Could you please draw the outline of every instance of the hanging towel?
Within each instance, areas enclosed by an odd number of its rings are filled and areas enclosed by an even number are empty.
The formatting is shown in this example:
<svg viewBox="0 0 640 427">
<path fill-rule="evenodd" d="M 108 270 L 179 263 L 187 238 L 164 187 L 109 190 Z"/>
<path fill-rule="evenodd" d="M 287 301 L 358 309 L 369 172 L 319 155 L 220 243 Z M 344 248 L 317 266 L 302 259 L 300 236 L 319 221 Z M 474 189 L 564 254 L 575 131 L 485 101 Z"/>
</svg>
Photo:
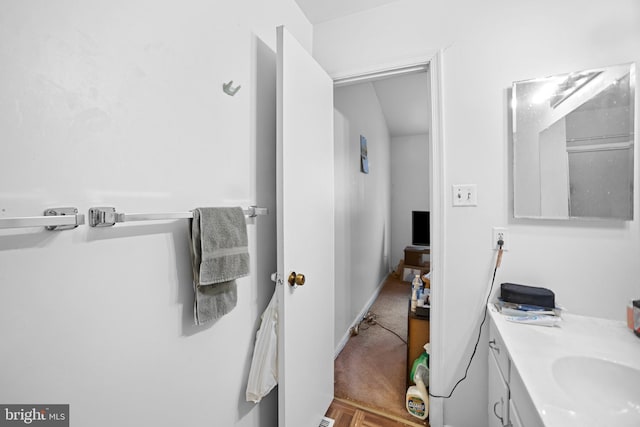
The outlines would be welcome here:
<svg viewBox="0 0 640 427">
<path fill-rule="evenodd" d="M 256 335 L 256 339 L 253 357 L 250 370 L 246 392 L 246 400 L 257 403 L 273 389 L 277 383 L 277 354 L 278 338 L 277 334 L 278 324 L 278 307 L 276 291 L 273 295 L 269 304 L 262 315 L 261 325 Z"/>
<path fill-rule="evenodd" d="M 228 313 L 237 305 L 237 288 L 235 279 L 249 275 L 249 262 L 248 243 L 245 218 L 242 208 L 237 207 L 232 208 L 197 208 L 193 210 L 193 219 L 191 223 L 191 250 L 195 297 L 194 304 L 194 313 L 195 323 L 199 325 L 218 318 Z"/>
</svg>

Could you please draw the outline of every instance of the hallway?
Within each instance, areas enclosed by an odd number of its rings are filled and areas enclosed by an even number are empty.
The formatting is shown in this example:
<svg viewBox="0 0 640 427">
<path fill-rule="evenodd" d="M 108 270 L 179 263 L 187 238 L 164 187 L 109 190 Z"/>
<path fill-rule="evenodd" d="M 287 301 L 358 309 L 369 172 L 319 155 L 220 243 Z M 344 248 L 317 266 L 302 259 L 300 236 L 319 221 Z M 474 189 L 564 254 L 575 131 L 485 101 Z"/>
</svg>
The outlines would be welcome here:
<svg viewBox="0 0 640 427">
<path fill-rule="evenodd" d="M 335 399 L 341 402 L 351 403 L 358 407 L 367 409 L 402 423 L 389 425 L 428 426 L 428 423 L 412 416 L 405 410 L 405 395 L 407 388 L 406 376 L 407 362 L 407 309 L 411 292 L 411 284 L 402 280 L 391 273 L 387 278 L 378 297 L 369 310 L 371 322 L 361 322 L 358 334 L 351 337 L 335 361 Z"/>
</svg>

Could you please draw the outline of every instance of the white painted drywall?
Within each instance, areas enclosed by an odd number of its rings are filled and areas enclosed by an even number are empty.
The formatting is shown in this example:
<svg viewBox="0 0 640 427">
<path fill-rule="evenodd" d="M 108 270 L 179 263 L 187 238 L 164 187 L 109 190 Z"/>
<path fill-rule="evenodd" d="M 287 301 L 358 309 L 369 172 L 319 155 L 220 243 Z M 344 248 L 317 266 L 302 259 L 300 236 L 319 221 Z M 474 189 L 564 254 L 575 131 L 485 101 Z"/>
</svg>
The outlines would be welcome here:
<svg viewBox="0 0 640 427">
<path fill-rule="evenodd" d="M 249 225 L 251 276 L 238 280 L 238 306 L 212 325 L 193 327 L 191 273 L 186 221 L 121 224 L 108 229 L 91 229 L 86 225 L 72 231 L 48 232 L 39 229 L 3 230 L 0 234 L 0 403 L 69 403 L 72 425 L 102 427 L 118 425 L 276 427 L 277 397 L 273 392 L 259 405 L 245 402 L 245 389 L 259 317 L 275 288 L 268 275 L 275 270 L 275 25 L 285 24 L 310 51 L 312 28 L 293 0 L 232 2 L 76 1 L 8 1 L 0 3 L 0 182 L 0 217 L 41 215 L 48 206 L 76 206 L 84 213 L 92 206 L 111 205 L 124 212 L 158 212 L 187 211 L 198 206 L 259 205 L 271 208 L 271 214 Z M 242 87 L 233 98 L 222 92 L 222 84 L 231 80 Z"/>
<path fill-rule="evenodd" d="M 558 302 L 573 312 L 623 320 L 626 302 L 640 295 L 637 279 L 640 274 L 640 239 L 637 221 L 610 223 L 512 220 L 507 92 L 512 82 L 560 73 L 640 60 L 640 4 L 634 0 L 621 0 L 612 7 L 608 1 L 519 1 L 495 0 L 480 3 L 469 0 L 436 3 L 417 0 L 400 0 L 386 6 L 314 26 L 314 55 L 329 72 L 336 75 L 396 62 L 403 58 L 429 55 L 440 48 L 443 52 L 444 186 L 443 190 L 448 202 L 445 207 L 444 284 L 443 317 L 434 321 L 443 322 L 446 377 L 451 385 L 462 376 L 474 344 L 494 261 L 490 240 L 492 225 L 509 227 L 510 251 L 506 253 L 496 279 L 497 284 L 506 281 L 549 287 L 555 291 Z M 444 423 L 458 427 L 478 427 L 486 420 L 486 346 L 482 345 L 466 379 L 445 403 Z M 451 208 L 451 184 L 477 183 L 478 207 Z M 635 213 L 639 205 L 636 190 Z"/>
<path fill-rule="evenodd" d="M 335 178 L 334 182 L 335 206 L 335 279 L 334 332 L 335 348 L 341 349 L 349 328 L 355 320 L 351 312 L 352 298 L 351 285 L 352 248 L 351 235 L 351 212 L 352 208 L 349 182 L 352 163 L 358 164 L 359 153 L 351 153 L 349 141 L 350 125 L 348 118 L 339 111 L 334 108 L 334 150 L 335 162 L 334 166 Z"/>
<path fill-rule="evenodd" d="M 428 134 L 392 138 L 391 149 L 391 267 L 396 268 L 404 257 L 404 248 L 412 243 L 412 218 L 411 214 L 413 210 L 429 210 L 430 206 L 429 151 L 429 139 Z"/>
<path fill-rule="evenodd" d="M 336 183 L 336 299 L 335 308 L 336 316 L 335 337 L 337 346 L 347 330 L 382 282 L 389 270 L 390 232 L 390 136 L 375 91 L 371 82 L 337 88 L 334 92 L 334 103 L 336 112 L 335 129 Z M 369 174 L 362 173 L 360 169 L 360 134 L 367 138 L 369 166 Z"/>
</svg>

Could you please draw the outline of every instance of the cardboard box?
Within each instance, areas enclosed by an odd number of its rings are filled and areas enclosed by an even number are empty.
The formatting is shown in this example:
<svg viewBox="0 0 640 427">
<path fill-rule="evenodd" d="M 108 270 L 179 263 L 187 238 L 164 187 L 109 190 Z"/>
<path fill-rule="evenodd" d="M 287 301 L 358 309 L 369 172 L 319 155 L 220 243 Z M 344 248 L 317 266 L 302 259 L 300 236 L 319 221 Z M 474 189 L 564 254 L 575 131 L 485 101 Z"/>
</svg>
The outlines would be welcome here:
<svg viewBox="0 0 640 427">
<path fill-rule="evenodd" d="M 429 259 L 430 249 L 420 249 L 409 247 L 404 248 L 404 263 L 405 265 L 421 267 L 425 265 Z"/>
<path fill-rule="evenodd" d="M 426 261 L 426 255 L 419 252 L 412 251 L 405 249 L 405 254 L 404 261 L 405 265 L 420 266 L 422 266 L 425 261 Z"/>
</svg>

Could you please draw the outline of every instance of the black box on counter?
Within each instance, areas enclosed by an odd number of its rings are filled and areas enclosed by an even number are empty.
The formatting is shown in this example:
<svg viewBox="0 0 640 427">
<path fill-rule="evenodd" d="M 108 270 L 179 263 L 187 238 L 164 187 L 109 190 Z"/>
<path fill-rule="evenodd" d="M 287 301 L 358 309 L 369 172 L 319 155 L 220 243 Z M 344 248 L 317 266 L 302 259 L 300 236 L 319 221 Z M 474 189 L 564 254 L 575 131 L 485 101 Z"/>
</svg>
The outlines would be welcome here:
<svg viewBox="0 0 640 427">
<path fill-rule="evenodd" d="M 509 302 L 517 304 L 531 305 L 551 309 L 555 308 L 555 294 L 550 290 L 546 288 L 509 283 L 501 283 L 501 299 L 505 302 Z"/>
</svg>

